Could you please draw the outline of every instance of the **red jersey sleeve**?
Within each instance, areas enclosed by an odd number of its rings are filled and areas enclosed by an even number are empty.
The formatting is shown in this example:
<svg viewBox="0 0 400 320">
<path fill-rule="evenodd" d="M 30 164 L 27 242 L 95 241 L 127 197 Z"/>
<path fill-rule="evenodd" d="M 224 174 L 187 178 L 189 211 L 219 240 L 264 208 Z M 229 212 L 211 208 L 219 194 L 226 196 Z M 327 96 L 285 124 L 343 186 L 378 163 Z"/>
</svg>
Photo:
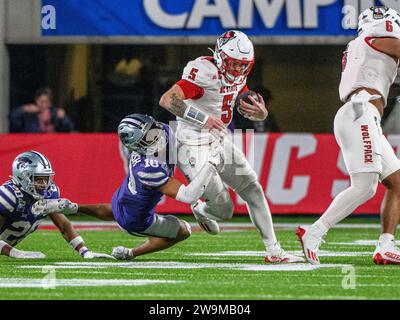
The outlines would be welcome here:
<svg viewBox="0 0 400 320">
<path fill-rule="evenodd" d="M 189 81 L 185 79 L 182 79 L 176 83 L 179 87 L 180 86 L 185 96 L 185 99 L 194 99 L 192 100 L 198 99 L 202 97 L 204 93 L 204 89 L 194 83 Z"/>
</svg>

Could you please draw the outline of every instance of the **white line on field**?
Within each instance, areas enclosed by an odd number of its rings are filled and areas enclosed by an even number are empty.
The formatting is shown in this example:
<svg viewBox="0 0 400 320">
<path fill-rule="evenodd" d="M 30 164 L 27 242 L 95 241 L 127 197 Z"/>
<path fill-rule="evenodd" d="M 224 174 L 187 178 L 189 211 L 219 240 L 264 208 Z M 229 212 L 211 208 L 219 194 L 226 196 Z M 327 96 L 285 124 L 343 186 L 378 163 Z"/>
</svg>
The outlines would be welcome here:
<svg viewBox="0 0 400 320">
<path fill-rule="evenodd" d="M 274 294 L 214 294 L 210 293 L 204 294 L 188 294 L 176 292 L 170 294 L 150 293 L 123 293 L 119 294 L 115 293 L 93 293 L 80 292 L 79 294 L 80 298 L 90 298 L 103 299 L 107 297 L 115 299 L 121 298 L 126 299 L 132 299 L 136 298 L 140 299 L 147 298 L 169 299 L 173 298 L 192 299 L 308 299 L 325 300 L 323 299 L 332 300 L 360 300 L 371 299 L 370 297 L 362 296 L 346 296 L 324 295 L 316 294 L 315 296 L 311 295 L 303 295 L 295 296 L 297 295 Z M 17 295 L 23 296 L 26 294 L 17 292 L 14 294 Z M 246 303 L 244 300 L 242 304 Z"/>
<path fill-rule="evenodd" d="M 95 269 L 110 268 L 114 268 L 118 267 L 132 269 L 206 269 L 210 268 L 219 269 L 242 270 L 247 271 L 309 271 L 321 268 L 337 268 L 347 266 L 346 264 L 331 264 L 311 265 L 306 263 L 290 264 L 268 265 L 263 264 L 217 263 L 196 263 L 174 262 L 168 262 L 158 261 L 156 262 L 129 262 L 123 263 L 101 262 L 65 262 L 55 263 L 54 268 L 57 269 L 72 269 L 91 268 Z M 45 267 L 42 265 L 23 265 L 16 268 L 27 269 L 39 269 Z"/>
<path fill-rule="evenodd" d="M 355 245 L 362 246 L 376 246 L 377 242 L 377 240 L 355 240 L 357 241 L 345 242 L 332 242 L 328 244 L 333 245 L 346 245 L 357 246 Z M 396 245 L 400 245 L 400 241 L 396 241 Z"/>
<path fill-rule="evenodd" d="M 345 229 L 373 229 L 380 228 L 380 224 L 376 223 L 343 223 L 335 226 L 332 228 Z M 93 227 L 117 227 L 116 223 L 112 221 L 73 221 L 72 223 L 74 227 L 78 226 Z M 223 228 L 252 228 L 255 226 L 250 222 L 220 222 L 219 226 Z M 279 223 L 274 223 L 275 228 L 296 229 L 299 225 L 299 223 Z M 54 226 L 54 224 L 50 221 L 44 221 L 40 226 Z M 190 222 L 190 226 L 196 227 L 199 225 L 195 222 Z M 308 224 L 303 224 L 306 226 Z"/>
<path fill-rule="evenodd" d="M 221 252 L 210 252 L 192 253 L 188 253 L 185 255 L 194 256 L 210 256 L 214 257 L 233 256 L 261 256 L 259 257 L 265 256 L 265 251 L 223 251 Z M 372 254 L 369 252 L 363 252 L 359 251 L 355 252 L 347 252 L 341 251 L 337 252 L 333 251 L 321 250 L 319 252 L 319 256 L 324 257 L 350 257 L 370 255 Z M 287 252 L 296 255 L 303 255 L 302 251 L 289 251 Z"/>
<path fill-rule="evenodd" d="M 104 286 L 140 286 L 158 284 L 169 284 L 182 283 L 186 281 L 162 280 L 138 279 L 134 280 L 124 279 L 54 279 L 55 283 L 54 284 L 55 287 L 81 287 Z M 0 278 L 0 288 L 44 288 L 43 279 L 27 278 Z"/>
</svg>

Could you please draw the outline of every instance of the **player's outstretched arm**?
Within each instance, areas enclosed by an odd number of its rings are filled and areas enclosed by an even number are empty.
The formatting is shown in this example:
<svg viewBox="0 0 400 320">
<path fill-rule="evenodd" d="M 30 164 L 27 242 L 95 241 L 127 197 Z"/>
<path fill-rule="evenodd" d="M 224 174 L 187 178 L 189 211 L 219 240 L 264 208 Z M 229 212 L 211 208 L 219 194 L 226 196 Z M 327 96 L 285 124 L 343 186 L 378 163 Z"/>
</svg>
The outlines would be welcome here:
<svg viewBox="0 0 400 320">
<path fill-rule="evenodd" d="M 49 215 L 51 219 L 56 226 L 60 231 L 64 239 L 68 242 L 70 246 L 80 254 L 82 258 L 86 259 L 101 258 L 109 258 L 113 259 L 115 258 L 107 254 L 97 253 L 93 252 L 86 247 L 83 238 L 77 234 L 70 221 L 62 214 L 58 213 L 53 214 Z"/>
<path fill-rule="evenodd" d="M 22 259 L 42 259 L 46 257 L 42 252 L 25 251 L 19 250 L 9 245 L 4 241 L 0 241 L 0 249 L 1 255 L 3 255 L 7 256 L 11 258 Z"/>
<path fill-rule="evenodd" d="M 78 205 L 78 213 L 79 213 L 94 217 L 101 220 L 106 221 L 113 221 L 115 220 L 113 215 L 112 210 L 111 204 L 92 204 L 88 205 Z"/>
<path fill-rule="evenodd" d="M 178 84 L 174 84 L 169 90 L 162 95 L 159 102 L 160 106 L 171 112 L 171 113 L 188 121 L 196 125 L 200 128 L 202 128 L 211 130 L 226 131 L 224 124 L 221 120 L 208 115 L 204 112 L 196 108 L 191 106 L 187 106 L 183 100 L 191 98 L 190 97 L 186 97 L 182 89 Z"/>
<path fill-rule="evenodd" d="M 374 48 L 394 58 L 395 59 L 400 59 L 400 40 L 395 38 L 374 38 L 365 41 L 369 41 L 370 45 Z"/>
<path fill-rule="evenodd" d="M 187 106 L 183 100 L 185 100 L 185 96 L 183 91 L 180 86 L 174 84 L 169 90 L 162 95 L 159 102 L 160 106 L 171 112 L 173 114 L 179 117 L 183 118 L 186 110 L 188 106 Z"/>
<path fill-rule="evenodd" d="M 205 163 L 199 172 L 193 180 L 186 186 L 172 176 L 165 185 L 160 188 L 161 192 L 170 197 L 182 202 L 192 204 L 196 203 L 203 195 L 208 185 L 212 179 L 218 172 L 222 166 L 222 147 L 218 147 L 217 149 L 212 151 L 209 161 Z"/>
</svg>

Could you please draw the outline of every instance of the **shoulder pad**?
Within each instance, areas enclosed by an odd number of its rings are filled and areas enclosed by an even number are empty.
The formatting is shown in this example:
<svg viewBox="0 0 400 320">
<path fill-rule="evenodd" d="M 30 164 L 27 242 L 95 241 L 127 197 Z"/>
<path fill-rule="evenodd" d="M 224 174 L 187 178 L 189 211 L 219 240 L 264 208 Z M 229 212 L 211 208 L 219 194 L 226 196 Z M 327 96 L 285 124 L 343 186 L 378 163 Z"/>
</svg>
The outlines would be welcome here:
<svg viewBox="0 0 400 320">
<path fill-rule="evenodd" d="M 400 25 L 394 22 L 390 21 L 391 23 L 391 27 L 387 27 L 387 22 L 390 20 L 385 20 L 381 22 L 376 24 L 370 28 L 366 29 L 361 35 L 365 37 L 390 37 L 400 39 Z"/>
<path fill-rule="evenodd" d="M 189 61 L 185 67 L 183 72 L 182 79 L 190 81 L 203 88 L 209 86 L 213 80 L 217 79 L 218 75 L 218 70 L 211 60 L 210 62 L 209 57 L 200 57 L 195 60 Z"/>
<path fill-rule="evenodd" d="M 14 192 L 13 188 L 6 184 L 4 184 L 0 186 L 0 212 L 2 211 L 7 212 L 11 212 L 15 211 L 16 207 L 18 206 L 18 202 L 17 197 Z"/>
<path fill-rule="evenodd" d="M 157 188 L 163 185 L 169 180 L 169 176 L 165 168 L 161 163 L 156 160 L 148 159 L 150 163 L 143 164 L 139 167 L 135 174 L 136 176 L 142 184 L 152 188 Z"/>
</svg>

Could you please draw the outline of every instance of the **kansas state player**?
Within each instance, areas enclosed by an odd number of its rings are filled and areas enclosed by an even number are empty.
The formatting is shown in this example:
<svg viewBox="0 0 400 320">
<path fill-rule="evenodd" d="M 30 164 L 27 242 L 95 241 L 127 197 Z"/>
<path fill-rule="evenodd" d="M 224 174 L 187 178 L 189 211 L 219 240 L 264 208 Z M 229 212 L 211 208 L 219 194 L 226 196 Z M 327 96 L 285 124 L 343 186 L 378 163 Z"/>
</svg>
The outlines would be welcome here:
<svg viewBox="0 0 400 320">
<path fill-rule="evenodd" d="M 21 154 L 17 156 L 12 165 L 12 179 L 0 186 L 0 250 L 1 254 L 14 258 L 27 258 L 36 259 L 46 257 L 42 252 L 31 252 L 19 250 L 13 247 L 20 243 L 24 238 L 37 229 L 40 224 L 48 215 L 60 231 L 65 239 L 83 258 L 107 257 L 112 258 L 108 255 L 98 254 L 90 251 L 86 246 L 82 238 L 76 233 L 68 219 L 63 214 L 55 212 L 73 213 L 74 207 L 67 199 L 59 199 L 60 195 L 59 189 L 53 181 L 54 173 L 49 160 L 43 155 L 38 152 L 30 151 Z"/>
<path fill-rule="evenodd" d="M 139 114 L 133 114 L 124 118 L 120 123 L 118 129 L 119 138 L 123 145 L 132 153 L 130 158 L 129 173 L 118 190 L 114 194 L 111 205 L 104 204 L 92 205 L 80 205 L 78 211 L 82 213 L 96 217 L 103 220 L 115 220 L 122 229 L 135 236 L 148 236 L 148 240 L 138 247 L 131 249 L 120 246 L 113 248 L 112 254 L 116 259 L 125 260 L 141 255 L 165 249 L 189 237 L 192 232 L 188 223 L 171 215 L 158 215 L 154 211 L 163 194 L 189 204 L 196 203 L 203 194 L 210 180 L 215 176 L 222 161 L 220 147 L 215 145 L 214 151 L 207 162 L 199 172 L 197 176 L 187 187 L 173 177 L 174 166 L 171 162 L 170 152 L 175 148 L 169 144 L 174 142 L 174 138 L 170 136 L 172 132 L 168 125 L 155 121 L 151 116 Z M 209 219 L 200 221 L 202 227 L 212 233 L 212 230 L 220 231 Z"/>
</svg>

